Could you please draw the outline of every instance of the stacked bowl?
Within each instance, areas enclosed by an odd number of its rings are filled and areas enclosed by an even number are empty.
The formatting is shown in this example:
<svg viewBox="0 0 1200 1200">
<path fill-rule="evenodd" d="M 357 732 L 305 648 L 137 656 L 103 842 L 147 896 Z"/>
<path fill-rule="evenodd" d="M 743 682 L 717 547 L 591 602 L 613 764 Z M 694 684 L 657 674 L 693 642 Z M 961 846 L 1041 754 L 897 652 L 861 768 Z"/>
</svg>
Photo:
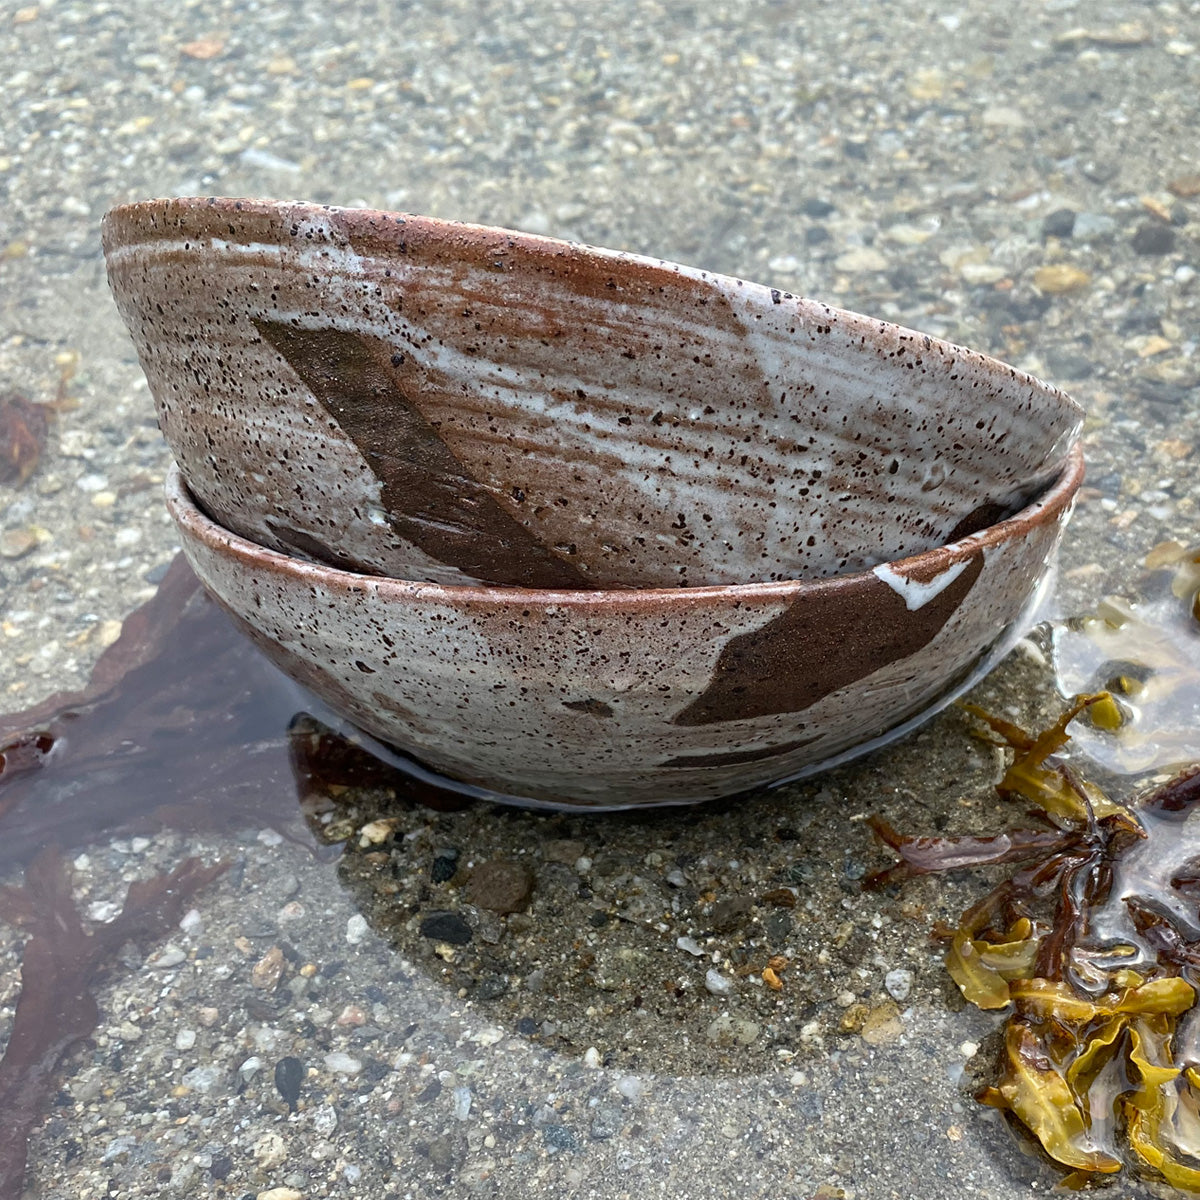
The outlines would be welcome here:
<svg viewBox="0 0 1200 1200">
<path fill-rule="evenodd" d="M 134 341 L 176 461 L 166 496 L 190 562 L 212 595 L 278 665 L 363 729 L 451 778 L 521 802 L 606 808 L 700 801 L 811 772 L 896 734 L 947 703 L 1022 630 L 1045 579 L 1082 476 L 1078 407 L 1060 391 L 996 361 L 924 335 L 749 283 L 672 264 L 504 231 L 394 214 L 262 201 L 201 199 L 144 202 L 112 210 L 103 223 L 110 284 Z"/>
</svg>

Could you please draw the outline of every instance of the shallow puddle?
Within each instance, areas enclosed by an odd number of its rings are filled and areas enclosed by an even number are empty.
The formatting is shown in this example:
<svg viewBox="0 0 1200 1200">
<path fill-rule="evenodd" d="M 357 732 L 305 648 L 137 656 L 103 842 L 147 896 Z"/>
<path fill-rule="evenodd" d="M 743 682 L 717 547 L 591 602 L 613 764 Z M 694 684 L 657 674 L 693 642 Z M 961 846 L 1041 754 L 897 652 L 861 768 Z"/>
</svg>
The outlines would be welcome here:
<svg viewBox="0 0 1200 1200">
<path fill-rule="evenodd" d="M 89 689 L 0 721 L 6 743 L 0 763 L 0 865 L 28 868 L 39 849 L 57 840 L 69 855 L 87 846 L 143 844 L 157 831 L 224 844 L 240 830 L 271 830 L 268 845 L 288 840 L 319 870 L 330 854 L 359 919 L 355 946 L 373 929 L 406 977 L 472 1011 L 484 1038 L 512 1037 L 585 1070 L 610 1073 L 621 1106 L 600 1115 L 599 1128 L 617 1122 L 647 1079 L 769 1078 L 783 1066 L 793 1088 L 807 1088 L 811 1072 L 860 1061 L 862 1046 L 883 1054 L 910 1040 L 923 1021 L 912 1000 L 946 995 L 936 945 L 922 949 L 928 900 L 862 892 L 874 852 L 859 821 L 874 810 L 920 802 L 923 739 L 961 736 L 960 785 L 987 778 L 990 760 L 967 737 L 969 719 L 954 712 L 887 751 L 800 788 L 703 806 L 689 813 L 545 814 L 494 807 L 466 796 L 341 724 L 252 650 L 201 592 L 180 560 L 99 663 Z M 1197 659 L 1191 557 L 1181 552 L 1147 576 L 1144 593 L 1103 614 L 1036 630 L 1020 667 L 1011 660 L 996 676 L 1010 697 L 1029 687 L 1048 708 L 1051 677 L 1035 660 L 1053 645 L 1060 686 L 1123 674 L 1142 683 L 1136 705 L 1122 692 L 1119 722 L 1081 721 L 1071 760 L 1080 773 L 1102 764 L 1105 774 L 1177 763 L 1190 753 L 1195 724 L 1172 718 L 1196 700 Z M 1091 913 L 1086 955 L 1109 965 L 1113 946 L 1131 946 L 1120 968 L 1143 969 L 1147 943 L 1135 927 L 1165 910 L 1147 872 L 1178 877 L 1196 857 L 1174 834 L 1179 817 L 1168 813 L 1160 823 L 1168 832 L 1115 860 L 1111 887 Z M 248 982 L 263 1003 L 288 995 L 321 1011 L 339 967 L 316 962 L 274 933 L 247 958 Z M 313 1109 L 292 1080 L 301 1045 L 263 1075 L 262 1101 L 299 1120 Z M 63 1076 L 32 1074 L 9 1054 L 8 1087 L 32 1128 Z M 99 955 L 59 981 L 83 1006 L 121 967 Z M 48 956 L 26 960 L 22 989 L 54 987 L 54 939 Z M 331 1017 L 349 1037 L 372 1023 L 368 1009 L 352 1003 Z M 0 918 L 29 929 L 29 899 L 0 893 Z M 1186 892 L 1168 916 L 1189 940 L 1200 928 Z M 90 910 L 93 931 L 120 930 L 120 905 Z M 62 1040 L 57 1057 L 90 1035 L 100 1016 Z M 970 820 L 995 820 L 986 801 L 968 801 Z M 409 1052 L 401 1049 L 392 1064 L 372 1058 L 385 1079 Z M 15 1173 L 20 1150 L 11 1137 L 5 1165 Z M 977 1084 L 990 1073 L 967 1056 Z M 1124 898 L 1154 895 L 1136 912 Z M 1004 860 L 977 854 L 951 865 Z M 946 1012 L 945 1037 L 962 1018 Z M 951 1082 L 964 1080 L 962 1064 L 948 1071 Z M 57 948 L 78 957 L 68 938 Z"/>
</svg>

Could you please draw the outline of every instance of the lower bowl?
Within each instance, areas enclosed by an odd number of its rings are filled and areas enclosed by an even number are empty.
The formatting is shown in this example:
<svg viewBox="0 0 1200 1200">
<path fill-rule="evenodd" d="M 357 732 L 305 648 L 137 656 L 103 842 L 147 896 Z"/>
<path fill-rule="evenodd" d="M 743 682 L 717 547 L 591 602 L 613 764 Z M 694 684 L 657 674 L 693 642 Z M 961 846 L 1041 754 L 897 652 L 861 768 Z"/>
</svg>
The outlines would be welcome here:
<svg viewBox="0 0 1200 1200">
<path fill-rule="evenodd" d="M 189 561 L 208 591 L 277 665 L 362 729 L 450 777 L 511 799 L 544 804 L 609 808 L 699 802 L 807 773 L 866 749 L 947 703 L 973 678 L 981 661 L 1018 635 L 1049 568 L 1083 476 L 1082 452 L 1076 447 L 1056 484 L 1014 517 L 952 544 L 856 574 L 821 580 L 678 589 L 571 591 L 433 584 L 357 575 L 268 550 L 217 525 L 198 508 L 175 467 L 166 481 L 166 498 Z"/>
</svg>

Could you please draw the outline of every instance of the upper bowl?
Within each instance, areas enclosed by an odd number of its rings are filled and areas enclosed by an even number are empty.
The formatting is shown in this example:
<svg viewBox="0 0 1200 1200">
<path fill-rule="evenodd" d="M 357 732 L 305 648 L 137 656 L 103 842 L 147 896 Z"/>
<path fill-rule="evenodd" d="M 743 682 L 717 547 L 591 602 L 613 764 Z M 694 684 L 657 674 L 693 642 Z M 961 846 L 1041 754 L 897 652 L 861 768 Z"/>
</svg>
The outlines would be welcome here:
<svg viewBox="0 0 1200 1200">
<path fill-rule="evenodd" d="M 265 546 L 357 572 L 426 581 L 561 588 L 680 587 L 820 578 L 858 571 L 955 541 L 1019 510 L 1060 475 L 1081 421 L 1080 409 L 1060 391 L 992 359 L 908 330 L 745 282 L 664 262 L 500 230 L 377 212 L 247 200 L 156 200 L 113 209 L 103 220 L 109 280 L 157 402 L 162 429 L 198 502 L 223 526 Z"/>
</svg>

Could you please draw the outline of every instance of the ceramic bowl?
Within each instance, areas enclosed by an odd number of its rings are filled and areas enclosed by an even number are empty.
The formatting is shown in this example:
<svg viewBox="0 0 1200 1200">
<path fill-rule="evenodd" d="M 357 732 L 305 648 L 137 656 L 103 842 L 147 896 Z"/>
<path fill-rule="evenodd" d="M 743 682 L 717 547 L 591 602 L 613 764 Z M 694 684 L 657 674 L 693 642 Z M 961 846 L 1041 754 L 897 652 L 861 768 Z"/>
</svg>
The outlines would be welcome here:
<svg viewBox="0 0 1200 1200">
<path fill-rule="evenodd" d="M 175 468 L 167 483 L 167 502 L 194 570 L 213 596 L 280 667 L 366 731 L 455 779 L 529 802 L 607 807 L 694 802 L 805 773 L 935 710 L 962 689 L 981 657 L 1016 634 L 1052 558 L 1084 471 L 1078 448 L 1057 483 L 1018 515 L 953 544 L 867 571 L 826 580 L 680 589 L 570 591 L 432 584 L 356 575 L 262 547 L 214 523 L 195 503 Z"/>
<path fill-rule="evenodd" d="M 504 231 L 376 212 L 254 201 L 170 199 L 117 208 L 103 223 L 110 282 L 156 399 L 162 428 L 196 500 L 222 525 L 262 545 L 352 571 L 416 580 L 568 589 L 721 585 L 840 576 L 945 544 L 1019 510 L 1061 473 L 1081 417 L 1065 394 L 1001 363 L 930 337 L 750 283 L 662 262 Z"/>
</svg>

